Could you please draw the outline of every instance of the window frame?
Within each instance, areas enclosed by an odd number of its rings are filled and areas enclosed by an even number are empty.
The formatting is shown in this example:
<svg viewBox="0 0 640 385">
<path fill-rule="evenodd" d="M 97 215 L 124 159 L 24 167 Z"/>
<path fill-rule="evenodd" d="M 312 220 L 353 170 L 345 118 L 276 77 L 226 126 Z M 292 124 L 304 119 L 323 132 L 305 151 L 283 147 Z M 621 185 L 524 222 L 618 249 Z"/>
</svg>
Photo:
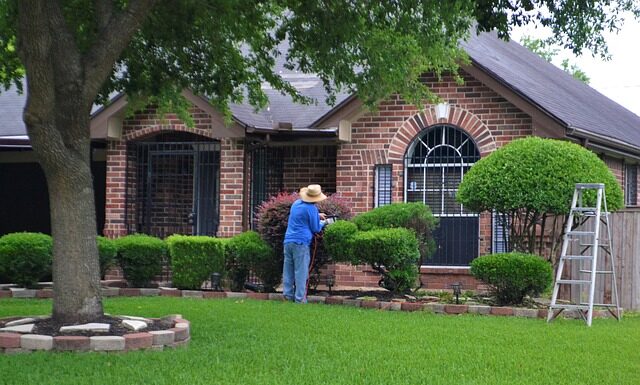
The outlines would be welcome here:
<svg viewBox="0 0 640 385">
<path fill-rule="evenodd" d="M 392 164 L 375 164 L 374 167 L 374 208 L 375 208 L 390 204 L 393 202 L 393 169 Z M 388 192 L 388 201 L 380 202 L 381 198 L 380 193 L 381 191 Z M 382 177 L 386 177 L 382 182 L 385 182 L 384 190 L 381 190 L 381 171 L 389 174 Z"/>
</svg>

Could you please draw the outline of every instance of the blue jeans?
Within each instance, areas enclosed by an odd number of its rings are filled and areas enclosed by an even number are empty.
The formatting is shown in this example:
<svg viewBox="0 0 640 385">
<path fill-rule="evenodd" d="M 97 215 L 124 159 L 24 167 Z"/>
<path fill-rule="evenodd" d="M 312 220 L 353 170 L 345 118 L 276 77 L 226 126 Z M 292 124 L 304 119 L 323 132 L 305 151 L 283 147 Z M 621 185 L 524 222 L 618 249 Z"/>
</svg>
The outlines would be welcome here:
<svg viewBox="0 0 640 385">
<path fill-rule="evenodd" d="M 306 292 L 306 288 L 309 271 L 310 255 L 309 246 L 304 244 L 290 243 L 286 243 L 284 246 L 283 284 L 283 294 L 286 299 L 293 300 L 298 303 L 307 303 Z"/>
</svg>

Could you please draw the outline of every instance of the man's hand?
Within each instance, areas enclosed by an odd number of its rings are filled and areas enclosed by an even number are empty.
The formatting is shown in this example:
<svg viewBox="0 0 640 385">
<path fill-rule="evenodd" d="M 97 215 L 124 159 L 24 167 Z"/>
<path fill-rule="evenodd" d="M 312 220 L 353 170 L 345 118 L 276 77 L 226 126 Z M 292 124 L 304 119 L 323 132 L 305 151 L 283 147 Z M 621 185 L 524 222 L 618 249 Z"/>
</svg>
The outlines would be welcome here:
<svg viewBox="0 0 640 385">
<path fill-rule="evenodd" d="M 325 219 L 326 221 L 327 215 L 324 213 L 319 213 L 319 215 L 320 219 L 324 221 Z"/>
</svg>

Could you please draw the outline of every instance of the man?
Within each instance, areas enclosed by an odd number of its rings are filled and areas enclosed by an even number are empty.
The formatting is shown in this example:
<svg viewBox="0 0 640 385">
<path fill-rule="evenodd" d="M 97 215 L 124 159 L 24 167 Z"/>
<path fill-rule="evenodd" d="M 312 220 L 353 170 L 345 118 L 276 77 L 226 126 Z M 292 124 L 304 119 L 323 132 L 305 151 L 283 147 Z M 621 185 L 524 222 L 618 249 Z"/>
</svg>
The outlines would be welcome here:
<svg viewBox="0 0 640 385">
<path fill-rule="evenodd" d="M 315 204 L 327 198 L 321 191 L 321 185 L 313 184 L 300 190 L 300 198 L 293 203 L 290 211 L 284 243 L 283 288 L 283 294 L 286 299 L 293 300 L 297 303 L 306 303 L 306 288 L 309 271 L 310 255 L 310 246 L 314 234 L 320 232 L 325 225 L 326 215 L 319 212 Z"/>
</svg>

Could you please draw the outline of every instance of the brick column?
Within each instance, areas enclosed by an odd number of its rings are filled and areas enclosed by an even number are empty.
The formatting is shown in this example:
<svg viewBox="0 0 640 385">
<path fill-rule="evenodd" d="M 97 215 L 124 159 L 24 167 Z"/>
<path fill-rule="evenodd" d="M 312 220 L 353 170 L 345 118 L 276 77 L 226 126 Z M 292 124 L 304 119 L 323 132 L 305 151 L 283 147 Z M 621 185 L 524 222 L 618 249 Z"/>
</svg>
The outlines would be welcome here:
<svg viewBox="0 0 640 385">
<path fill-rule="evenodd" d="M 105 215 L 105 224 L 103 232 L 105 236 L 112 238 L 118 237 L 126 234 L 125 212 L 126 192 L 126 143 L 123 141 L 109 141 L 107 144 L 107 149 L 106 192 Z"/>
<path fill-rule="evenodd" d="M 217 235 L 220 237 L 228 237 L 233 236 L 242 232 L 243 199 L 244 197 L 243 180 L 244 158 L 244 148 L 242 139 L 221 139 L 221 145 L 220 186 L 220 223 Z"/>
</svg>

